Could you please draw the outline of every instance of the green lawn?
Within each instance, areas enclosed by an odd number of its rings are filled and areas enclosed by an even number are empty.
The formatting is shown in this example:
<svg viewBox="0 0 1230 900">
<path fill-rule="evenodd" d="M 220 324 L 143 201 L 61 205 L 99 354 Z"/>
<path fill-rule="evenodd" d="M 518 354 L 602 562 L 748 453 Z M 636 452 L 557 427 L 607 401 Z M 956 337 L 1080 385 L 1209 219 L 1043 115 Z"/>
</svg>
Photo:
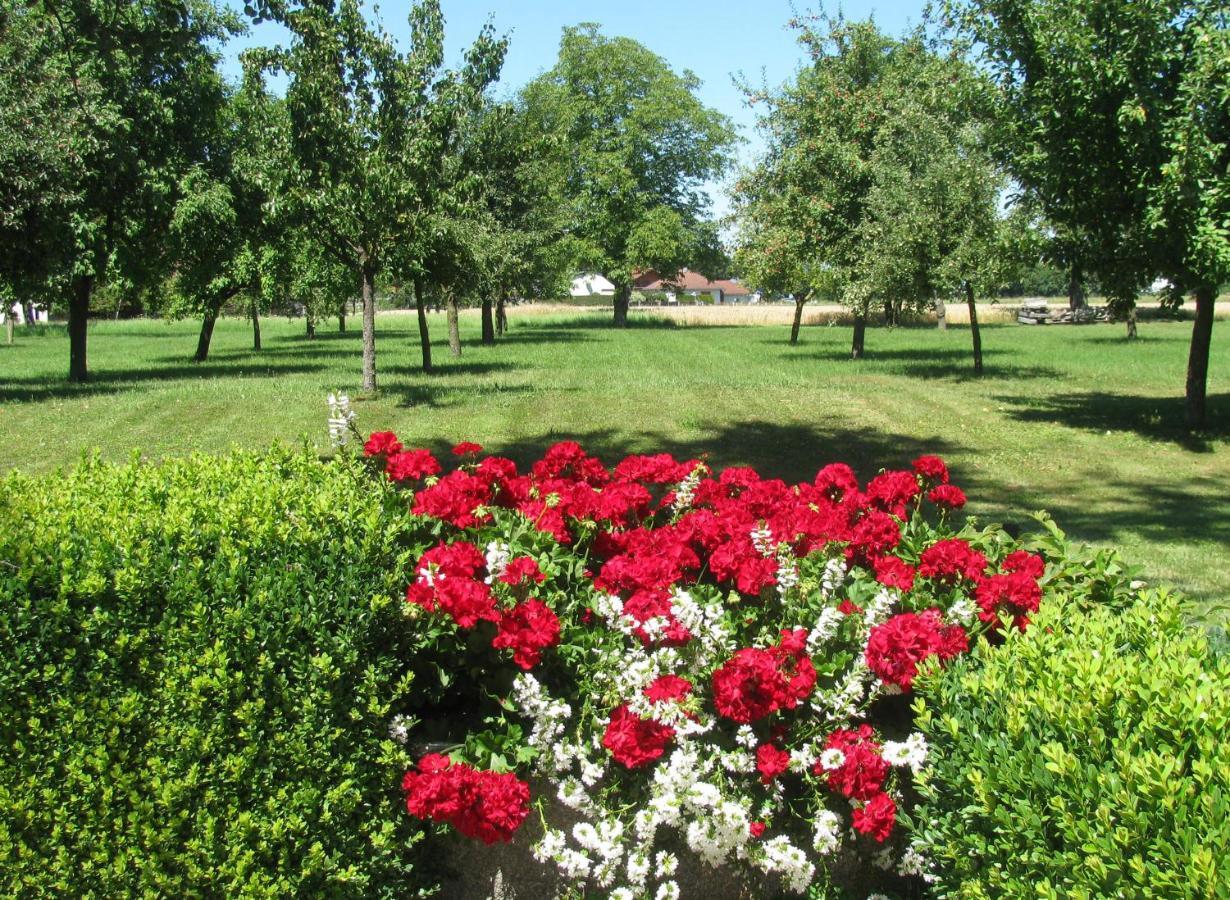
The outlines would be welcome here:
<svg viewBox="0 0 1230 900">
<path fill-rule="evenodd" d="M 493 349 L 477 345 L 477 319 L 466 317 L 464 357 L 449 359 L 441 316 L 431 316 L 439 372 L 426 377 L 417 370 L 417 339 L 411 316 L 383 315 L 379 323 L 380 397 L 355 403 L 362 431 L 395 429 L 407 443 L 440 449 L 465 438 L 524 462 L 561 438 L 572 437 L 609 460 L 625 452 L 664 449 L 682 456 L 706 454 L 717 465 L 748 463 L 769 474 L 798 481 L 828 461 L 847 460 L 865 477 L 929 451 L 944 455 L 971 498 L 971 510 L 999 520 L 1024 523 L 1030 510 L 1048 508 L 1067 531 L 1091 542 L 1121 546 L 1154 579 L 1179 585 L 1210 608 L 1230 597 L 1230 339 L 1218 323 L 1210 375 L 1211 432 L 1195 439 L 1181 431 L 1182 395 L 1190 324 L 1145 322 L 1135 345 L 1122 340 L 1122 326 L 983 328 L 988 372 L 981 380 L 969 376 L 968 330 L 874 329 L 868 333 L 869 360 L 846 360 L 850 332 L 844 328 L 809 327 L 794 349 L 780 327 L 669 327 L 653 323 L 621 332 L 605 327 L 605 317 L 521 318 L 514 309 L 512 332 Z M 0 465 L 40 473 L 71 464 L 86 447 L 118 459 L 137 449 L 150 457 L 285 441 L 327 448 L 325 395 L 332 389 L 356 389 L 360 365 L 358 333 L 326 333 L 308 342 L 299 322 L 265 321 L 263 352 L 252 352 L 246 322 L 221 321 L 209 363 L 194 365 L 195 323 L 99 322 L 90 329 L 90 385 L 66 385 L 67 339 L 55 327 L 0 348 Z"/>
</svg>

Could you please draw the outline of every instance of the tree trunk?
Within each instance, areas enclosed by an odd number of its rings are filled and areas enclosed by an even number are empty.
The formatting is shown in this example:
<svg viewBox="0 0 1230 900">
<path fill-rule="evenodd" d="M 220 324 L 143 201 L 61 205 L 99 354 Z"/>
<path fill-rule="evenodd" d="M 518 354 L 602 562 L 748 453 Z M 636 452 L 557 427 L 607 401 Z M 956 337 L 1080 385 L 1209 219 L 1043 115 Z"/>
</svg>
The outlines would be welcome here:
<svg viewBox="0 0 1230 900">
<path fill-rule="evenodd" d="M 1135 301 L 1131 301 L 1126 310 L 1126 338 L 1132 341 L 1138 337 L 1137 322 L 1137 311 Z"/>
<path fill-rule="evenodd" d="M 851 359 L 862 359 L 864 356 L 864 346 L 866 323 L 866 312 L 861 312 L 855 315 L 851 353 Z"/>
<path fill-rule="evenodd" d="M 974 368 L 974 373 L 980 376 L 983 372 L 983 362 L 980 329 L 978 322 L 974 290 L 971 282 L 966 281 L 964 287 L 969 316 L 973 348 Z"/>
<path fill-rule="evenodd" d="M 256 300 L 253 300 L 250 309 L 250 314 L 253 331 L 253 351 L 259 351 L 262 349 L 259 313 L 259 308 Z"/>
<path fill-rule="evenodd" d="M 808 294 L 804 294 L 796 298 L 795 303 L 795 308 L 789 343 L 792 345 L 797 345 L 801 326 L 802 315 L 804 306 L 808 298 Z"/>
<path fill-rule="evenodd" d="M 338 327 L 339 333 L 346 333 L 346 305 L 344 300 L 338 310 Z"/>
<path fill-rule="evenodd" d="M 422 357 L 422 371 L 427 372 L 432 372 L 431 349 L 426 312 L 426 301 L 421 279 L 414 279 L 415 298 Z"/>
<path fill-rule="evenodd" d="M 1195 290 L 1196 312 L 1190 347 L 1186 385 L 1186 424 L 1189 429 L 1202 429 L 1206 427 L 1206 397 L 1208 364 L 1214 315 L 1216 289 L 1210 285 L 1202 285 Z"/>
<path fill-rule="evenodd" d="M 362 386 L 365 393 L 374 394 L 377 388 L 376 377 L 375 316 L 374 278 L 376 273 L 375 266 L 366 259 L 361 265 L 362 295 Z"/>
<path fill-rule="evenodd" d="M 12 345 L 14 341 L 14 319 L 11 308 L 6 316 L 6 341 L 8 345 Z"/>
<path fill-rule="evenodd" d="M 207 358 L 218 313 L 217 309 L 211 308 L 206 310 L 199 335 L 197 348 L 193 358 L 195 362 L 204 362 Z"/>
<path fill-rule="evenodd" d="M 621 282 L 616 285 L 616 291 L 614 297 L 614 317 L 613 322 L 615 327 L 624 328 L 628 327 L 628 313 L 631 290 L 630 284 L 626 282 Z"/>
<path fill-rule="evenodd" d="M 508 323 L 505 298 L 502 294 L 497 298 L 496 305 L 496 331 L 497 335 L 502 336 L 508 332 Z"/>
<path fill-rule="evenodd" d="M 947 330 L 946 307 L 942 298 L 937 297 L 934 302 L 934 307 L 937 319 L 937 328 L 942 331 Z"/>
<path fill-rule="evenodd" d="M 1087 306 L 1083 274 L 1080 266 L 1075 264 L 1070 267 L 1069 276 L 1068 293 L 1070 309 L 1076 310 Z"/>
<path fill-rule="evenodd" d="M 309 308 L 305 310 L 306 335 L 308 339 L 315 339 L 315 323 L 314 318 Z"/>
<path fill-rule="evenodd" d="M 94 280 L 94 275 L 82 275 L 73 280 L 69 302 L 68 330 L 70 339 L 70 359 L 69 380 L 75 382 L 85 382 L 88 378 L 87 355 L 87 333 L 88 315 Z"/>
<path fill-rule="evenodd" d="M 481 309 L 481 342 L 485 345 L 493 345 L 495 342 L 495 327 L 493 319 L 493 305 L 490 297 L 483 297 Z"/>
<path fill-rule="evenodd" d="M 459 306 L 455 292 L 450 291 L 446 298 L 448 339 L 450 355 L 454 357 L 461 357 L 462 351 L 459 330 Z"/>
</svg>

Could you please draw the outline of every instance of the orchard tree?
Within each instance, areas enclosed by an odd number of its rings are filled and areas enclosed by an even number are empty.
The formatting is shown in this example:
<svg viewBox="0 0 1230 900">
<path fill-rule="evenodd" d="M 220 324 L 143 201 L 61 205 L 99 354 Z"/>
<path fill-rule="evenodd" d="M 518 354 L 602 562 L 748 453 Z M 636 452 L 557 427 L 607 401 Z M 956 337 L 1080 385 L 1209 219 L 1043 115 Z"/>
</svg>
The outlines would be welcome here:
<svg viewBox="0 0 1230 900">
<path fill-rule="evenodd" d="M 1171 282 L 1173 299 L 1193 292 L 1197 305 L 1188 366 L 1186 416 L 1189 428 L 1204 427 L 1209 344 L 1217 286 L 1230 275 L 1230 191 L 1226 190 L 1230 163 L 1230 53 L 1227 35 L 1230 17 L 1223 0 L 1069 0 L 952 0 L 944 5 L 945 23 L 958 30 L 997 80 L 999 108 L 998 150 L 1018 182 L 1034 196 L 1058 232 L 1083 238 L 1086 263 L 1119 307 L 1129 310 L 1129 336 L 1135 332 L 1131 309 L 1137 289 L 1159 274 Z"/>
<path fill-rule="evenodd" d="M 5 0 L 4 39 L 27 39 L 31 68 L 12 86 L 28 96 L 35 118 L 26 130 L 40 133 L 33 146 L 47 139 L 55 143 L 54 155 L 28 160 L 40 170 L 33 183 L 50 192 L 35 215 L 45 217 L 26 239 L 34 266 L 53 271 L 68 293 L 69 377 L 76 382 L 87 379 L 87 321 L 95 288 L 115 269 L 131 285 L 160 282 L 165 275 L 164 236 L 182 172 L 203 158 L 203 139 L 223 102 L 222 82 L 217 70 L 217 42 L 240 27 L 236 17 L 205 0 L 185 0 L 172 6 L 103 0 L 39 0 L 19 5 Z"/>
<path fill-rule="evenodd" d="M 889 322 L 896 321 L 903 310 L 927 308 L 949 290 L 942 273 L 974 226 L 994 217 L 999 180 L 979 141 L 977 77 L 965 63 L 932 52 L 918 32 L 900 40 L 885 35 L 871 22 L 848 22 L 839 16 L 797 26 L 811 60 L 783 90 L 751 98 L 766 105 L 760 122 L 768 147 L 765 157 L 737 186 L 736 201 L 740 231 L 736 256 L 749 280 L 766 289 L 793 293 L 796 306 L 791 342 L 796 342 L 804 304 L 818 292 L 837 298 L 854 313 L 851 357 L 863 357 L 867 320 L 873 308 L 882 307 Z"/>
<path fill-rule="evenodd" d="M 268 14 L 291 30 L 290 48 L 266 53 L 265 64 L 289 75 L 286 99 L 291 125 L 285 194 L 292 213 L 315 231 L 321 244 L 355 274 L 363 305 L 363 390 L 376 391 L 375 284 L 395 258 L 397 245 L 420 246 L 418 231 L 437 204 L 444 164 L 452 152 L 461 121 L 481 107 L 486 88 L 498 77 L 507 44 L 486 27 L 466 53 L 460 71 L 444 71 L 444 23 L 438 0 L 423 0 L 410 9 L 410 50 L 401 53 L 387 34 L 369 23 L 358 0 L 322 0 L 297 7 L 269 4 Z"/>
<path fill-rule="evenodd" d="M 697 230 L 709 201 L 702 186 L 725 171 L 735 138 L 731 121 L 725 116 L 704 106 L 695 95 L 700 83 L 692 72 L 675 73 L 665 60 L 630 38 L 606 38 L 594 23 L 565 28 L 556 65 L 524 88 L 520 99 L 532 129 L 558 136 L 569 152 L 561 173 L 569 208 L 569 231 L 578 240 L 578 263 L 601 273 L 615 285 L 614 323 L 625 327 L 634 270 L 650 268 L 669 276 L 691 261 L 697 249 Z"/>
</svg>

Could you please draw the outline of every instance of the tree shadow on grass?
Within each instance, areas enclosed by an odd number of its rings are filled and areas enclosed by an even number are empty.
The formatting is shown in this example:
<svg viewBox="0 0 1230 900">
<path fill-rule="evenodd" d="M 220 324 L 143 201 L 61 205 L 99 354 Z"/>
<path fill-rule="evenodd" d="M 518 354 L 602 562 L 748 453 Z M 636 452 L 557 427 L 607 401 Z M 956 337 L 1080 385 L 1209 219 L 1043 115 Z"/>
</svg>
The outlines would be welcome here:
<svg viewBox="0 0 1230 900">
<path fill-rule="evenodd" d="M 1145 438 L 1173 443 L 1190 451 L 1203 453 L 1212 452 L 1216 444 L 1230 440 L 1230 393 L 1209 394 L 1206 408 L 1209 427 L 1199 432 L 1187 431 L 1184 422 L 1184 400 L 1180 397 L 1144 397 L 1098 392 L 1083 392 L 1042 396 L 1001 396 L 994 399 L 1009 407 L 1007 415 L 1020 422 L 1051 422 L 1082 430 L 1100 432 L 1131 432 Z"/>
<path fill-rule="evenodd" d="M 1062 379 L 1065 373 L 1050 366 L 1023 364 L 1006 361 L 1021 354 L 1013 350 L 996 349 L 983 351 L 984 371 L 980 376 L 973 372 L 972 350 L 964 349 L 940 348 L 910 348 L 879 350 L 870 350 L 863 360 L 851 360 L 848 350 L 824 347 L 815 352 L 795 352 L 783 354 L 782 359 L 791 362 L 810 362 L 819 360 L 836 364 L 848 364 L 850 373 L 890 374 L 930 380 L 969 381 L 1048 379 Z"/>
<path fill-rule="evenodd" d="M 272 378 L 313 373 L 328 369 L 325 365 L 294 364 L 262 365 L 263 359 L 257 358 L 246 364 L 217 362 L 195 363 L 140 369 L 105 369 L 92 371 L 86 383 L 72 383 L 57 375 L 20 379 L 9 378 L 0 389 L 0 402 L 41 402 L 54 399 L 68 399 L 112 394 L 141 385 L 157 382 L 191 381 L 221 378 Z"/>
</svg>

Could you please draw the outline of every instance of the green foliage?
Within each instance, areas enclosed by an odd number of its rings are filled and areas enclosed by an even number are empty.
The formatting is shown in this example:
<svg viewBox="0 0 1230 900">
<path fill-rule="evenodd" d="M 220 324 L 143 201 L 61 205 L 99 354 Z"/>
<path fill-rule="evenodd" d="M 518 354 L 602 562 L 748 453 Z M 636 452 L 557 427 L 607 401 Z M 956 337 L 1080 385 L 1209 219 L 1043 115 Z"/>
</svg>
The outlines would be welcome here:
<svg viewBox="0 0 1230 900">
<path fill-rule="evenodd" d="M 399 777 L 406 760 L 387 732 L 391 715 L 403 709 L 410 682 L 403 667 L 413 644 L 401 614 L 401 546 L 407 520 L 358 463 L 344 460 L 322 465 L 311 455 L 278 451 L 216 458 L 196 456 L 156 467 L 135 463 L 117 468 L 90 459 L 68 474 L 40 480 L 11 475 L 0 487 L 0 699 L 0 892 L 13 896 L 408 896 L 418 888 L 410 868 L 419 831 L 400 810 Z"/>
<path fill-rule="evenodd" d="M 557 65 L 525 87 L 520 99 L 531 124 L 543 133 L 558 135 L 570 150 L 568 162 L 559 171 L 570 206 L 571 227 L 578 240 L 576 265 L 602 273 L 617 286 L 616 319 L 627 306 L 633 269 L 657 267 L 667 276 L 702 254 L 706 240 L 704 183 L 724 171 L 735 137 L 729 118 L 704 106 L 695 95 L 700 83 L 692 72 L 674 73 L 668 62 L 629 37 L 606 38 L 593 23 L 564 29 Z"/>
<path fill-rule="evenodd" d="M 1185 626 L 1182 606 L 1173 594 L 1160 590 L 1142 593 L 1135 602 L 1086 608 L 1058 597 L 1047 602 L 1026 634 L 1012 634 L 1001 648 L 985 647 L 922 680 L 918 724 L 929 740 L 934 764 L 913 822 L 915 838 L 932 861 L 940 896 L 1135 897 L 1214 897 L 1230 892 L 1230 801 L 1230 660 L 1211 653 L 1205 633 Z"/>
</svg>

